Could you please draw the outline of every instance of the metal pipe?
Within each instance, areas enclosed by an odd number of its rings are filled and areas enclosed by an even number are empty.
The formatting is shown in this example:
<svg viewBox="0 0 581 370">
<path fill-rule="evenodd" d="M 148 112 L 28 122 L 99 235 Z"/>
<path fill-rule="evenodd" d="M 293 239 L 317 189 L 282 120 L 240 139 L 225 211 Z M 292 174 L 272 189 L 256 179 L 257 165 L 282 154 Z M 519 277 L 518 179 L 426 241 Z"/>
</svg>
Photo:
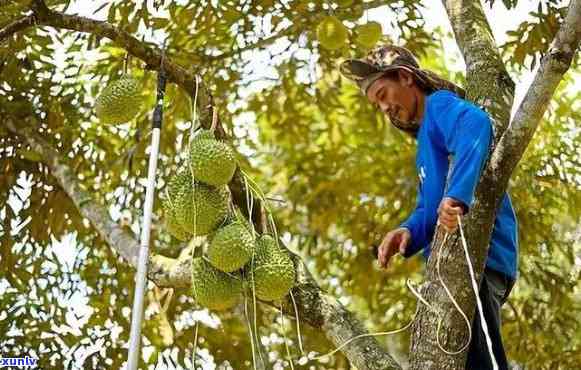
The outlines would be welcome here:
<svg viewBox="0 0 581 370">
<path fill-rule="evenodd" d="M 158 74 L 157 101 L 153 116 L 152 125 L 152 138 L 149 161 L 147 186 L 144 207 L 144 212 L 141 233 L 135 288 L 132 312 L 128 359 L 128 364 L 127 369 L 132 370 L 136 370 L 139 363 L 141 328 L 143 313 L 144 295 L 147 283 L 147 266 L 149 255 L 149 248 L 151 223 L 155 190 L 157 163 L 159 151 L 161 130 L 163 113 L 163 100 L 165 92 L 166 78 L 163 69 L 163 52 L 160 71 Z"/>
</svg>

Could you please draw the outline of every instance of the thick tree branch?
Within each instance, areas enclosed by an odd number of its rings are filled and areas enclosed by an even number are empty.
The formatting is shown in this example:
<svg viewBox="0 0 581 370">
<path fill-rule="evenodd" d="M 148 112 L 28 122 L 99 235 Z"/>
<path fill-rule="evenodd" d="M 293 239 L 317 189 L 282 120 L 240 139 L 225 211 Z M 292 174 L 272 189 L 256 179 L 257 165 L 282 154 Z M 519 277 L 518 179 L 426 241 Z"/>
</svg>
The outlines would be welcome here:
<svg viewBox="0 0 581 370">
<path fill-rule="evenodd" d="M 467 339 L 467 329 L 461 317 L 447 295 L 441 284 L 437 273 L 436 262 L 440 258 L 441 272 L 447 285 L 463 312 L 472 320 L 475 306 L 475 298 L 468 280 L 468 271 L 463 251 L 458 238 L 458 232 L 442 244 L 444 233 L 438 228 L 432 240 L 432 251 L 427 265 L 425 282 L 419 292 L 438 312 L 438 315 L 425 306 L 420 306 L 417 317 L 412 328 L 410 355 L 410 369 L 456 370 L 465 369 L 466 351 L 456 355 L 448 355 L 439 348 L 436 341 L 438 335 L 443 346 L 449 350 L 455 350 L 461 347 Z M 514 86 L 501 60 L 480 2 L 476 0 L 449 0 L 444 2 L 459 45 L 467 65 L 467 89 L 468 98 L 484 106 L 494 120 L 496 144 L 509 122 L 510 109 L 513 100 Z M 463 224 L 477 280 L 480 281 L 488 251 L 494 218 L 498 204 L 506 187 L 500 187 L 488 165 L 476 190 L 474 203 L 468 215 L 464 217 Z"/>
<path fill-rule="evenodd" d="M 447 12 L 458 44 L 466 64 L 467 98 L 484 107 L 488 111 L 495 121 L 495 142 L 498 140 L 508 125 L 510 118 L 510 109 L 513 103 L 514 95 L 514 83 L 510 77 L 503 63 L 481 4 L 479 0 L 442 0 Z"/>
<path fill-rule="evenodd" d="M 532 82 L 511 123 L 510 128 L 502 138 L 490 161 L 495 168 L 500 182 L 506 182 L 520 160 L 550 103 L 552 97 L 557 87 L 564 75 L 569 69 L 579 49 L 581 37 L 581 0 L 571 0 L 565 20 L 556 35 L 546 54 L 541 61 L 540 66 Z"/>
<path fill-rule="evenodd" d="M 9 24 L 0 30 L 0 44 L 6 39 L 10 36 L 14 34 L 22 31 L 29 27 L 31 27 L 34 23 L 34 16 L 29 16 L 23 17 Z"/>
</svg>

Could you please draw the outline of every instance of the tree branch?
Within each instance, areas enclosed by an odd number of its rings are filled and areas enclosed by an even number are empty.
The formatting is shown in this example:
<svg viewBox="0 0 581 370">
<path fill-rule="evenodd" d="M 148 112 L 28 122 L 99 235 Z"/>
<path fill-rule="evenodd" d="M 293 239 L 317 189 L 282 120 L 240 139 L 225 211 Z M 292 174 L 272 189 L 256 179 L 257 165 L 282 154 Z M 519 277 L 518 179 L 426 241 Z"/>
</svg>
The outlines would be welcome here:
<svg viewBox="0 0 581 370">
<path fill-rule="evenodd" d="M 513 103 L 514 95 L 514 83 L 506 70 L 501 58 L 488 22 L 481 4 L 479 0 L 442 0 L 447 12 L 458 44 L 466 63 L 467 97 L 487 110 L 495 121 L 495 143 L 499 139 L 510 121 L 510 109 Z"/>
<path fill-rule="evenodd" d="M 499 176 L 499 181 L 506 182 L 520 160 L 547 109 L 557 87 L 564 75 L 569 69 L 573 60 L 578 52 L 581 38 L 581 0 L 571 0 L 566 17 L 550 46 L 548 51 L 541 61 L 540 66 L 527 92 L 516 113 L 509 129 L 499 143 L 498 147 L 493 154 L 491 162 Z"/>
<path fill-rule="evenodd" d="M 9 24 L 0 30 L 0 43 L 6 39 L 10 36 L 14 34 L 22 31 L 34 24 L 34 16 L 29 16 L 23 17 Z"/>
</svg>

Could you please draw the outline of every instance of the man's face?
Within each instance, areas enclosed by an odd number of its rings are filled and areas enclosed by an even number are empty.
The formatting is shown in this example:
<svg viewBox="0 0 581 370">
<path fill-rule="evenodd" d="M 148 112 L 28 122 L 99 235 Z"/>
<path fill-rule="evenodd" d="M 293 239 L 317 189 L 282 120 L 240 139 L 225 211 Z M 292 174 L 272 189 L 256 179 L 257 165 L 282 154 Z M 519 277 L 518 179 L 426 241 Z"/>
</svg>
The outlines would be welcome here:
<svg viewBox="0 0 581 370">
<path fill-rule="evenodd" d="M 383 77 L 375 81 L 367 90 L 367 96 L 370 102 L 376 106 L 390 118 L 394 118 L 403 123 L 417 125 L 416 121 L 417 107 L 417 98 L 413 88 L 415 85 L 410 73 L 399 71 L 395 75 L 388 77 Z"/>
</svg>

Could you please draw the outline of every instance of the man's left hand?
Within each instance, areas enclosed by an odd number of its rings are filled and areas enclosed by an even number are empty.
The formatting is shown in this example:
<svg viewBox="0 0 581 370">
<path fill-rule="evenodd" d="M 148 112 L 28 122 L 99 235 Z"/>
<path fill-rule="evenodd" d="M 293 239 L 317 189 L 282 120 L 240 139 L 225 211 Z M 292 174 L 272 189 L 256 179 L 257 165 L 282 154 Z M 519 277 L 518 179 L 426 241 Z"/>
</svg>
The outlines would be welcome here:
<svg viewBox="0 0 581 370">
<path fill-rule="evenodd" d="M 442 198 L 442 200 L 438 209 L 438 223 L 443 225 L 446 230 L 450 233 L 454 233 L 458 226 L 458 222 L 457 215 L 463 215 L 464 210 L 463 207 L 463 203 L 455 199 L 448 197 Z"/>
</svg>

